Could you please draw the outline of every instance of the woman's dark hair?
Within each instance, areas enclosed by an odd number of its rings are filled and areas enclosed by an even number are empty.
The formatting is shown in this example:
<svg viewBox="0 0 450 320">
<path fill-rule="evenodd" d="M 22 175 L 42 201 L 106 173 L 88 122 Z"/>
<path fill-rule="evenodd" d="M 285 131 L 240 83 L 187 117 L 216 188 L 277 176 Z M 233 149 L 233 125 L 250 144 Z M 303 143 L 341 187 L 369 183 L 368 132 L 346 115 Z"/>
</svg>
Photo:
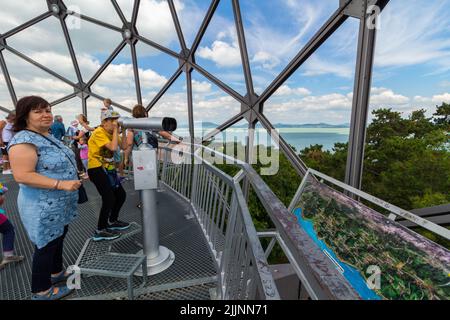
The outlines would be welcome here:
<svg viewBox="0 0 450 320">
<path fill-rule="evenodd" d="M 138 104 L 136 105 L 135 105 L 132 111 L 132 116 L 135 118 L 143 118 L 147 117 L 147 112 L 144 106 Z"/>
<path fill-rule="evenodd" d="M 86 116 L 83 114 L 79 114 L 77 118 L 80 118 L 82 121 L 83 122 L 88 125 L 89 125 L 89 121 L 88 121 Z"/>
<path fill-rule="evenodd" d="M 44 109 L 51 105 L 44 99 L 40 97 L 36 96 L 28 96 L 22 98 L 17 102 L 16 109 L 16 115 L 14 123 L 14 131 L 17 132 L 24 130 L 27 126 L 27 121 L 29 113 L 33 110 Z"/>
</svg>

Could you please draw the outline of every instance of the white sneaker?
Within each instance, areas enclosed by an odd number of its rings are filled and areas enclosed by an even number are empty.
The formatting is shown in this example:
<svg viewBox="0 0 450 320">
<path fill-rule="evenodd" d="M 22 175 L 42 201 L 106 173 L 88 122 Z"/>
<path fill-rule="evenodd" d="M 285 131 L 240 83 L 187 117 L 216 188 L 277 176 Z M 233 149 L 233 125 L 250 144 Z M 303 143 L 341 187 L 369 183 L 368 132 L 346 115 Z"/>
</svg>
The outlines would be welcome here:
<svg viewBox="0 0 450 320">
<path fill-rule="evenodd" d="M 7 174 L 12 174 L 12 170 L 10 169 L 6 170 L 3 170 L 2 174 L 6 175 Z"/>
</svg>

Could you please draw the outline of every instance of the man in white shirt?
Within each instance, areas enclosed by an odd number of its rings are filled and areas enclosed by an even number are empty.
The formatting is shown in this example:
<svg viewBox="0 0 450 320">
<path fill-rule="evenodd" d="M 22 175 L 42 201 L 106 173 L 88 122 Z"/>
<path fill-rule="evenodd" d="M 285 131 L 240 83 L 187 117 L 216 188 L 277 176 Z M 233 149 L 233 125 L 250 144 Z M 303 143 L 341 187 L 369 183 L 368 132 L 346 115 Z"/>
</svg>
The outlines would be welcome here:
<svg viewBox="0 0 450 320">
<path fill-rule="evenodd" d="M 15 117 L 15 112 L 10 112 L 6 118 L 6 123 L 4 120 L 0 125 L 1 133 L 0 142 L 0 146 L 2 150 L 3 169 L 2 174 L 12 174 L 10 167 L 8 153 L 7 149 L 9 141 L 11 140 L 15 133 L 13 129 Z"/>
</svg>

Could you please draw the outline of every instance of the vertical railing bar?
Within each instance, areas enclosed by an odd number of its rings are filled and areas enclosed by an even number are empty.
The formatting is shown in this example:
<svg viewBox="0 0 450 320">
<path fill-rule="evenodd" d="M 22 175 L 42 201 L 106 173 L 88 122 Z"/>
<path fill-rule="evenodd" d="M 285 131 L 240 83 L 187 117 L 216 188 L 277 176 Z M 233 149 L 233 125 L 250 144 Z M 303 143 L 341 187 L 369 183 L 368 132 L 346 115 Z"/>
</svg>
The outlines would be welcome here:
<svg viewBox="0 0 450 320">
<path fill-rule="evenodd" d="M 181 192 L 185 197 L 186 195 L 187 178 L 187 169 L 185 163 L 183 163 L 182 166 L 183 175 L 182 192 Z"/>
<path fill-rule="evenodd" d="M 207 200 L 208 195 L 209 195 L 208 191 L 209 181 L 209 172 L 205 167 L 205 172 L 204 179 L 205 183 L 204 194 L 201 204 L 201 207 L 203 211 L 203 214 L 202 219 L 204 219 L 205 214 L 206 210 L 206 206 L 205 204 Z"/>
<path fill-rule="evenodd" d="M 185 186 L 184 193 L 187 198 L 189 198 L 190 194 L 189 185 L 190 187 L 191 181 L 191 167 L 189 164 L 185 163 L 184 162 L 185 170 Z"/>
<path fill-rule="evenodd" d="M 181 179 L 180 194 L 185 195 L 186 176 L 185 164 L 183 162 L 181 165 Z"/>
<path fill-rule="evenodd" d="M 166 176 L 167 172 L 168 158 L 168 152 L 166 149 L 162 149 L 164 150 L 163 163 L 162 176 L 162 180 L 165 182 L 167 182 Z"/>
<path fill-rule="evenodd" d="M 200 192 L 201 184 L 201 166 L 203 165 L 199 164 L 194 164 L 194 173 L 196 177 L 195 178 L 195 183 L 194 187 L 195 187 L 194 199 L 194 203 L 197 209 L 198 209 L 199 205 Z"/>
<path fill-rule="evenodd" d="M 229 216 L 229 220 L 227 225 L 227 229 L 225 233 L 224 251 L 221 257 L 219 270 L 220 270 L 223 281 L 223 286 L 225 286 L 224 291 L 223 298 L 226 299 L 227 289 L 228 286 L 227 283 L 229 275 L 228 272 L 228 261 L 230 258 L 231 243 L 233 230 L 234 228 L 232 227 L 235 222 L 236 214 L 238 203 L 236 195 L 233 192 L 231 208 Z"/>
<path fill-rule="evenodd" d="M 179 166 L 180 175 L 179 180 L 179 193 L 183 195 L 184 178 L 184 165 L 182 162 Z"/>
<path fill-rule="evenodd" d="M 176 177 L 176 171 L 175 164 L 173 163 L 171 163 L 171 186 L 175 191 L 176 189 L 176 181 L 175 183 Z"/>
<path fill-rule="evenodd" d="M 219 228 L 220 216 L 222 208 L 223 202 L 223 194 L 225 186 L 225 182 L 222 181 L 221 185 L 219 202 L 218 205 L 216 219 L 215 224 L 214 222 L 215 231 L 211 240 L 213 244 L 216 241 L 218 233 L 220 229 Z"/>
<path fill-rule="evenodd" d="M 173 188 L 172 183 L 172 164 L 168 162 L 167 173 L 167 182 L 170 187 Z"/>
<path fill-rule="evenodd" d="M 226 255 L 227 255 L 226 264 L 227 284 L 227 295 L 230 299 L 234 299 L 233 295 L 232 294 L 233 283 L 234 267 L 234 252 L 236 244 L 237 239 L 236 238 L 236 230 L 238 222 L 237 219 L 237 210 L 238 209 L 234 210 L 234 214 L 233 224 L 229 226 L 229 229 L 227 227 L 227 231 L 229 230 L 229 231 L 231 235 L 229 240 L 230 244 L 229 250 L 228 251 Z"/>
<path fill-rule="evenodd" d="M 198 183 L 198 166 L 195 162 L 195 158 L 192 157 L 191 159 L 192 181 L 191 187 L 190 198 L 191 202 L 194 207 L 196 206 L 197 189 Z"/>
<path fill-rule="evenodd" d="M 236 246 L 236 232 L 238 221 L 237 213 L 237 209 L 236 209 L 234 214 L 233 225 L 229 226 L 227 226 L 227 233 L 229 229 L 231 234 L 230 241 L 230 248 L 227 254 L 227 268 L 228 280 L 227 282 L 229 290 L 228 289 L 229 296 L 231 299 L 235 299 L 232 295 L 233 280 L 234 274 L 234 259 L 233 259 Z M 235 207 L 238 208 L 238 205 Z"/>
<path fill-rule="evenodd" d="M 211 190 L 213 175 L 208 169 L 207 172 L 207 178 L 208 176 L 207 183 L 207 196 L 205 200 L 203 205 L 205 214 L 204 215 L 204 228 L 206 234 L 206 230 L 207 220 L 209 218 L 208 205 L 209 201 L 211 197 Z"/>
<path fill-rule="evenodd" d="M 220 204 L 221 191 L 220 187 L 224 182 L 220 179 L 218 179 L 216 186 L 216 190 L 215 188 L 216 193 L 213 205 L 212 214 L 211 225 L 210 230 L 211 232 L 210 237 L 211 241 L 216 238 L 217 228 L 216 220 L 218 215 L 218 208 Z"/>
<path fill-rule="evenodd" d="M 251 290 L 249 294 L 251 298 L 252 299 L 256 299 L 256 293 L 258 289 L 258 286 L 261 286 L 262 289 L 262 287 L 261 282 L 258 282 L 257 279 L 257 274 L 256 265 L 254 261 L 252 262 L 255 264 L 253 269 L 252 272 L 252 277 L 251 279 L 252 283 Z"/>
<path fill-rule="evenodd" d="M 188 182 L 187 195 L 191 195 L 192 191 L 193 175 L 193 168 L 191 164 L 188 164 Z M 188 197 L 191 198 L 191 196 Z"/>
<path fill-rule="evenodd" d="M 206 211 L 207 213 L 205 223 L 205 235 L 208 241 L 210 241 L 209 230 L 210 223 L 211 217 L 211 205 L 210 205 L 215 195 L 214 192 L 214 184 L 216 177 L 214 174 L 211 174 L 211 181 L 209 191 L 209 196 L 206 205 Z"/>
<path fill-rule="evenodd" d="M 227 212 L 228 206 L 228 195 L 230 192 L 230 187 L 227 183 L 226 188 L 226 190 L 224 196 L 224 200 L 223 213 L 221 218 L 220 229 L 222 232 L 223 234 L 224 230 L 225 218 Z"/>
<path fill-rule="evenodd" d="M 202 225 L 203 228 L 203 210 L 204 210 L 202 205 L 205 197 L 206 195 L 206 181 L 207 183 L 206 176 L 207 171 L 206 173 L 205 165 L 202 165 L 201 184 L 201 189 L 199 202 L 198 207 L 199 205 L 199 214 Z"/>
<path fill-rule="evenodd" d="M 212 239 L 211 238 L 209 233 L 211 225 L 211 221 L 213 217 L 213 209 L 212 205 L 214 201 L 214 198 L 217 197 L 216 182 L 218 179 L 219 178 L 215 175 L 213 175 L 212 183 L 211 188 L 211 194 L 210 198 L 208 202 L 208 217 L 206 230 L 207 232 L 208 240 Z"/>
<path fill-rule="evenodd" d="M 174 164 L 174 188 L 178 193 L 179 191 L 179 181 L 180 177 L 179 170 L 179 166 L 178 164 Z"/>
<path fill-rule="evenodd" d="M 233 253 L 230 257 L 234 257 L 233 261 L 233 265 L 231 275 L 232 288 L 233 288 L 231 292 L 233 293 L 232 295 L 235 300 L 236 295 L 235 294 L 235 289 L 239 287 L 236 282 L 237 282 L 238 277 L 240 277 L 240 267 L 239 265 L 240 263 L 238 259 L 236 259 L 238 256 L 242 239 L 241 235 L 240 237 L 242 226 L 243 228 L 242 221 L 242 220 L 239 213 L 240 212 L 239 207 L 239 205 L 237 210 L 236 217 L 236 227 L 234 233 L 234 237 L 236 240 L 236 242 L 234 242 L 234 248 Z"/>
<path fill-rule="evenodd" d="M 252 253 L 250 245 L 247 245 L 247 249 L 245 252 L 245 266 L 243 276 L 243 284 L 242 291 L 244 295 L 244 296 L 241 298 L 246 300 L 250 298 L 247 296 L 247 292 L 248 284 L 250 277 L 251 271 L 250 273 L 251 267 L 250 269 L 251 258 L 252 254 L 250 254 L 249 255 L 249 250 Z"/>
<path fill-rule="evenodd" d="M 236 281 L 237 285 L 236 286 L 236 290 L 242 288 L 242 283 L 241 285 L 242 279 L 242 271 L 243 267 L 242 264 L 242 260 L 244 252 L 245 244 L 247 242 L 247 238 L 244 237 L 244 230 L 245 226 L 243 223 L 242 217 L 240 215 L 241 219 L 241 227 L 240 227 L 238 235 L 239 239 L 239 243 L 238 250 L 236 254 L 237 260 L 237 266 Z M 237 292 L 236 295 L 237 297 Z"/>
</svg>

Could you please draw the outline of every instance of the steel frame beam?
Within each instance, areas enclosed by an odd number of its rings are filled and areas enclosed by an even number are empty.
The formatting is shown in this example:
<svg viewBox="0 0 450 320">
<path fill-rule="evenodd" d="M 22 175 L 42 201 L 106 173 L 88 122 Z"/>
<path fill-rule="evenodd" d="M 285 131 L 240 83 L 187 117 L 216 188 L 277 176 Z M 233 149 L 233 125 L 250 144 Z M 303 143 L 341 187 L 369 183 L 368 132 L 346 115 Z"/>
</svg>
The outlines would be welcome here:
<svg viewBox="0 0 450 320">
<path fill-rule="evenodd" d="M 131 43 L 130 45 L 132 60 L 134 77 L 135 81 L 135 85 L 137 100 L 141 106 L 143 102 L 141 89 L 139 72 L 137 55 L 136 50 L 136 45 L 135 43 Z"/>
<path fill-rule="evenodd" d="M 52 11 L 48 11 L 44 13 L 35 18 L 34 18 L 15 28 L 7 32 L 1 36 L 1 37 L 6 39 L 16 34 L 21 31 L 30 27 L 37 23 L 42 21 L 51 16 L 52 16 Z"/>
<path fill-rule="evenodd" d="M 87 83 L 87 87 L 91 87 L 94 82 L 98 79 L 105 70 L 117 56 L 122 50 L 126 45 L 126 41 L 122 40 L 105 62 L 103 64 L 100 68 L 92 77 Z"/>
<path fill-rule="evenodd" d="M 308 168 L 300 158 L 283 138 L 276 130 L 270 122 L 265 116 L 265 115 L 261 113 L 257 113 L 257 117 L 259 121 L 269 134 L 275 141 L 279 146 L 282 151 L 291 163 L 296 171 L 300 176 L 304 176 L 306 173 Z"/>
<path fill-rule="evenodd" d="M 17 98 L 11 78 L 2 52 L 0 49 L 0 67 L 1 69 L 6 82 L 9 93 L 14 106 L 17 104 Z"/>
<path fill-rule="evenodd" d="M 6 113 L 7 113 L 11 112 L 11 110 L 4 107 L 0 105 L 0 111 L 2 111 Z"/>
<path fill-rule="evenodd" d="M 195 150 L 194 146 L 195 140 L 194 142 L 195 136 L 194 126 L 193 105 L 192 80 L 192 68 L 187 64 L 185 64 L 184 67 L 186 76 L 187 90 L 188 115 L 189 127 L 189 133 L 191 141 L 191 153 L 193 154 Z"/>
<path fill-rule="evenodd" d="M 263 113 L 264 104 L 285 82 L 350 16 L 360 19 L 357 60 L 348 155 L 345 182 L 355 188 L 360 188 L 363 167 L 364 147 L 374 54 L 376 30 L 367 28 L 366 23 L 369 17 L 367 6 L 374 4 L 382 10 L 390 0 L 341 0 L 339 7 L 318 31 L 264 91 L 259 97 L 255 94 L 239 0 L 232 0 L 232 4 L 247 92 L 246 96 L 241 95 L 195 62 L 195 54 L 217 8 L 221 0 L 212 0 L 207 12 L 197 33 L 191 48 L 187 47 L 175 6 L 173 0 L 167 0 L 182 52 L 177 53 L 138 34 L 136 26 L 140 4 L 140 0 L 134 2 L 131 22 L 128 22 L 116 0 L 110 0 L 123 24 L 122 28 L 65 9 L 63 0 L 53 2 L 58 5 L 61 12 L 50 10 L 5 33 L 0 35 L 0 64 L 12 101 L 16 105 L 17 99 L 2 51 L 6 50 L 74 88 L 75 92 L 52 102 L 52 106 L 65 102 L 79 95 L 82 101 L 82 112 L 87 115 L 87 98 L 92 97 L 103 101 L 103 97 L 91 91 L 91 87 L 127 44 L 130 44 L 137 101 L 142 104 L 141 84 L 139 79 L 138 58 L 136 52 L 136 42 L 140 41 L 180 61 L 180 66 L 149 104 L 146 110 L 151 110 L 184 71 L 186 75 L 189 128 L 190 137 L 194 138 L 194 125 L 192 81 L 192 71 L 195 70 L 243 105 L 243 110 L 226 121 L 201 139 L 205 141 L 245 118 L 249 123 L 249 133 L 246 151 L 245 162 L 250 166 L 254 142 L 254 130 L 258 120 L 277 143 L 299 174 L 303 176 L 307 173 L 307 167 L 282 137 L 275 131 L 273 126 Z M 76 84 L 7 45 L 6 39 L 48 18 L 53 15 L 59 19 L 74 67 L 78 81 Z M 131 39 L 123 39 L 100 68 L 85 85 L 65 20 L 66 15 L 74 15 L 83 20 L 120 33 L 124 36 L 125 28 L 131 27 Z M 280 227 L 282 239 L 289 239 L 292 235 Z M 113 105 L 127 112 L 132 111 L 128 108 L 113 101 Z M 247 179 L 244 183 L 247 197 L 249 185 Z M 260 178 L 255 176 L 250 182 L 258 182 Z M 273 209 L 273 203 L 265 203 L 264 205 Z M 0 106 L 0 110 L 10 112 L 7 108 Z"/>
<path fill-rule="evenodd" d="M 238 101 L 245 104 L 247 103 L 245 98 L 227 85 L 204 69 L 197 64 L 193 62 L 191 62 L 192 67 L 197 71 L 207 78 L 225 92 L 231 96 Z"/>
<path fill-rule="evenodd" d="M 170 10 L 175 27 L 180 44 L 182 51 L 185 52 L 188 50 L 186 44 L 182 30 L 178 17 L 175 6 L 173 0 L 167 0 Z"/>
<path fill-rule="evenodd" d="M 244 29 L 240 8 L 239 4 L 239 0 L 232 0 L 233 9 L 238 39 L 240 50 L 241 57 L 247 90 L 248 104 L 250 106 L 255 95 L 252 77 L 249 60 L 247 47 L 246 45 Z"/>
<path fill-rule="evenodd" d="M 70 10 L 68 10 L 65 12 L 69 15 L 73 15 L 81 19 L 100 26 L 117 32 L 122 33 L 122 29 L 118 27 L 101 21 L 91 17 L 81 14 L 75 12 Z"/>
<path fill-rule="evenodd" d="M 71 86 L 75 88 L 77 87 L 77 85 L 71 81 L 62 76 L 48 68 L 39 63 L 25 55 L 21 53 L 15 49 L 5 44 L 4 48 L 15 55 L 42 70 L 48 73 L 54 77 Z"/>
<path fill-rule="evenodd" d="M 83 80 L 80 68 L 79 67 L 78 62 L 76 56 L 68 29 L 64 18 L 60 17 L 59 19 L 68 48 L 70 55 L 78 81 L 79 84 L 83 83 Z"/>
<path fill-rule="evenodd" d="M 367 122 L 372 76 L 373 63 L 375 50 L 376 32 L 376 28 L 368 28 L 367 22 L 369 18 L 369 13 L 367 13 L 367 8 L 371 2 L 368 0 L 362 0 L 362 14 L 360 21 L 357 57 L 353 99 L 350 128 L 345 178 L 345 183 L 357 189 L 361 189 L 362 183 L 365 142 Z M 383 8 L 389 1 L 377 1 L 373 3 Z"/>
<path fill-rule="evenodd" d="M 248 111 L 244 111 L 232 117 L 220 125 L 218 127 L 207 134 L 202 138 L 202 142 L 205 142 L 216 135 L 242 120 L 244 118 L 244 114 Z"/>
<path fill-rule="evenodd" d="M 146 109 L 147 109 L 147 112 L 151 110 L 165 93 L 178 78 L 182 73 L 183 72 L 184 64 L 178 68 L 172 76 L 158 93 L 149 104 Z"/>
<path fill-rule="evenodd" d="M 135 42 L 140 41 L 179 60 L 180 66 L 147 107 L 149 111 L 167 91 L 184 70 L 187 76 L 189 122 L 193 121 L 192 80 L 191 73 L 193 68 L 226 93 L 242 104 L 244 110 L 239 113 L 202 138 L 202 140 L 207 140 L 216 134 L 228 128 L 245 117 L 249 122 L 260 121 L 269 134 L 274 129 L 271 123 L 263 114 L 263 105 L 276 91 L 350 16 L 360 18 L 360 24 L 355 82 L 348 157 L 345 181 L 350 185 L 359 188 L 361 184 L 362 166 L 365 132 L 372 71 L 376 31 L 365 28 L 367 17 L 366 10 L 368 5 L 376 4 L 383 10 L 389 0 L 341 0 L 339 7 L 330 18 L 290 62 L 259 97 L 255 95 L 239 0 L 232 0 L 232 4 L 247 92 L 245 97 L 195 63 L 195 53 L 221 0 L 212 0 L 207 12 L 197 33 L 191 48 L 187 48 L 186 44 L 173 0 L 167 0 L 182 52 L 177 53 L 142 36 L 137 33 L 136 24 L 141 0 L 134 1 L 131 23 L 128 22 L 116 0 L 110 0 L 125 27 L 120 28 L 87 16 L 66 9 L 62 1 L 57 3 L 63 12 L 55 13 L 50 10 L 1 35 L 0 38 L 3 42 L 1 47 L 48 73 L 86 95 L 82 97 L 83 112 L 87 112 L 86 100 L 88 96 L 101 97 L 91 92 L 90 88 L 128 43 L 131 49 L 137 102 L 142 104 L 142 96 Z M 76 84 L 7 45 L 5 39 L 51 16 L 55 15 L 59 18 L 78 81 Z M 124 28 L 132 26 L 133 40 L 123 40 L 85 86 L 65 20 L 66 14 L 75 15 L 81 19 L 123 34 Z M 298 173 L 302 175 L 306 172 L 306 166 L 284 140 L 280 135 L 276 134 L 275 139 L 279 139 L 279 145 L 282 151 L 289 159 Z M 13 85 L 9 76 L 4 59 L 0 51 L 0 62 L 13 104 L 17 101 Z M 194 135 L 193 124 L 190 123 L 190 136 Z M 120 108 L 128 111 L 128 108 L 115 103 Z M 65 101 L 64 97 L 56 101 Z M 249 155 L 246 160 L 250 161 Z"/>
<path fill-rule="evenodd" d="M 128 24 L 128 22 L 125 17 L 116 0 L 111 0 L 111 2 L 114 7 L 114 8 L 120 19 L 123 24 L 124 25 Z"/>
<path fill-rule="evenodd" d="M 319 30 L 310 40 L 305 46 L 291 61 L 288 65 L 274 80 L 260 96 L 257 101 L 259 103 L 263 103 L 274 94 L 295 71 L 319 48 L 348 18 L 344 13 L 345 8 L 350 4 L 351 0 L 350 0 L 342 7 L 338 8 L 332 16 Z"/>
<path fill-rule="evenodd" d="M 158 50 L 163 52 L 173 57 L 178 59 L 182 58 L 179 54 L 173 51 L 146 38 L 140 35 L 136 35 L 136 38 L 146 44 L 153 47 Z"/>
<path fill-rule="evenodd" d="M 194 54 L 195 54 L 202 39 L 211 20 L 217 8 L 220 1 L 221 0 L 213 0 L 210 5 L 207 12 L 205 17 L 202 23 L 194 41 L 191 48 L 190 53 L 189 60 L 193 60 Z"/>
<path fill-rule="evenodd" d="M 50 103 L 50 107 L 51 105 L 52 107 L 69 100 L 77 96 L 77 92 L 75 92 L 68 95 L 54 101 Z"/>
<path fill-rule="evenodd" d="M 135 27 L 136 27 L 137 21 L 140 5 L 140 0 L 135 0 L 134 3 L 132 15 L 131 24 Z"/>
</svg>

